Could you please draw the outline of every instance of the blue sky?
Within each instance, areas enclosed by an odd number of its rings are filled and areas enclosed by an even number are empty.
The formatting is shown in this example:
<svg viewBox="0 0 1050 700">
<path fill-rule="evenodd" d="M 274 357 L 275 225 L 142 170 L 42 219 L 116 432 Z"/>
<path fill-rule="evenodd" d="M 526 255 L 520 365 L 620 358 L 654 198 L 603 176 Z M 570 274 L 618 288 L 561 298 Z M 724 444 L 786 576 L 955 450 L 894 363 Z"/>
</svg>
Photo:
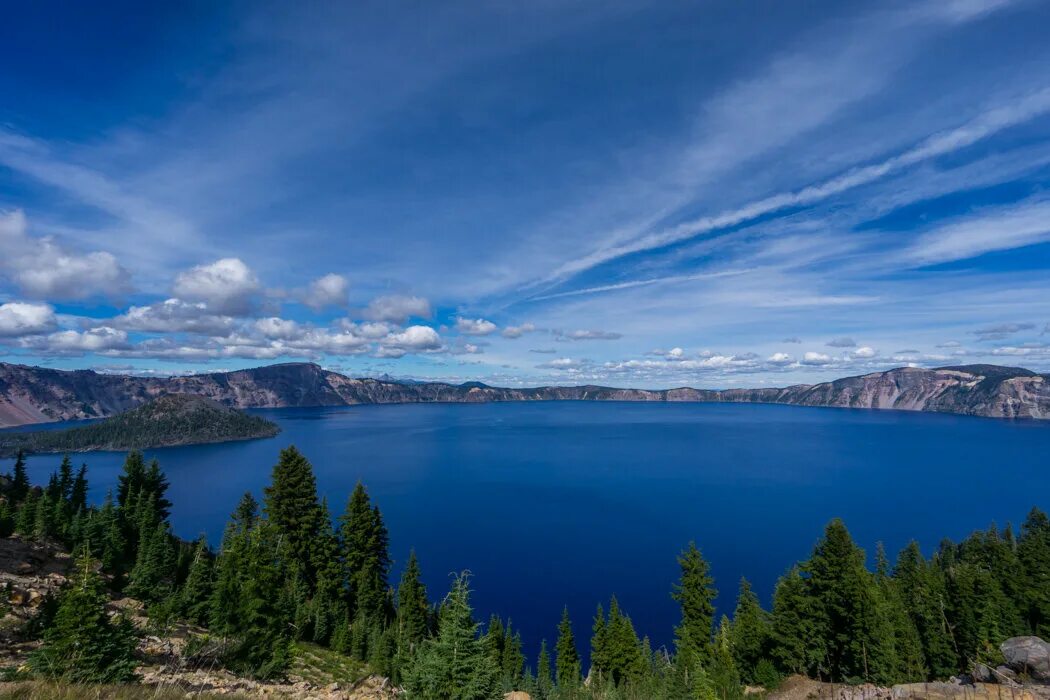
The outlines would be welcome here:
<svg viewBox="0 0 1050 700">
<path fill-rule="evenodd" d="M 904 365 L 932 366 L 989 362 L 1050 370 L 1050 5 L 1032 0 L 938 0 L 895 3 L 585 2 L 519 3 L 24 3 L 5 8 L 0 47 L 0 360 L 70 368 L 163 373 L 219 370 L 306 359 L 353 375 L 392 375 L 502 384 L 591 383 L 626 386 L 754 386 L 810 382 Z"/>
</svg>

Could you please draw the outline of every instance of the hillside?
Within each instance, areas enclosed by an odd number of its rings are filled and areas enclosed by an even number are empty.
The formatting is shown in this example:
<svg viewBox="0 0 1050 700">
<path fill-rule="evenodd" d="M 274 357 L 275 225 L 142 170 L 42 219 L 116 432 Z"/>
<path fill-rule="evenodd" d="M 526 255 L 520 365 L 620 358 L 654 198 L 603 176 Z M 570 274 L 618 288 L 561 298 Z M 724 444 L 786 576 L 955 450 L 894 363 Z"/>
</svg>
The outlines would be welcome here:
<svg viewBox="0 0 1050 700">
<path fill-rule="evenodd" d="M 192 395 L 176 394 L 157 397 L 138 407 L 92 424 L 66 429 L 0 434 L 0 456 L 10 455 L 20 450 L 30 453 L 45 453 L 140 449 L 272 437 L 280 431 L 276 424 L 263 418 L 249 415 L 206 398 Z"/>
<path fill-rule="evenodd" d="M 595 386 L 554 386 L 520 389 L 494 387 L 475 382 L 458 385 L 436 382 L 412 384 L 387 380 L 351 378 L 308 363 L 288 363 L 238 371 L 167 378 L 105 375 L 86 370 L 69 372 L 0 362 L 0 427 L 64 420 L 105 417 L 142 404 L 158 395 L 178 393 L 205 397 L 225 406 L 237 408 L 329 406 L 400 403 L 576 400 L 738 402 L 945 412 L 990 417 L 1050 419 L 1050 377 L 1024 369 L 981 364 L 933 369 L 899 368 L 813 385 L 799 385 L 782 388 L 708 390 L 685 387 L 665 390 L 626 389 Z"/>
</svg>

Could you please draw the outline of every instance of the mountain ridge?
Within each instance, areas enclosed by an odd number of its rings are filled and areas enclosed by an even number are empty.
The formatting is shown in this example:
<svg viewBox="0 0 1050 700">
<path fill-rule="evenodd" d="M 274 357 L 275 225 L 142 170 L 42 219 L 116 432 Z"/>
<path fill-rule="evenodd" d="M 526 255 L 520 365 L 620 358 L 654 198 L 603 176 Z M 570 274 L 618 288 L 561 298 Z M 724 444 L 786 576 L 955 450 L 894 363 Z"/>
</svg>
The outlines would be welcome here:
<svg viewBox="0 0 1050 700">
<path fill-rule="evenodd" d="M 931 369 L 903 367 L 819 383 L 755 389 L 697 389 L 688 386 L 657 390 L 607 387 L 595 385 L 518 388 L 493 387 L 479 382 L 456 384 L 441 382 L 404 383 L 374 378 L 354 378 L 307 363 L 284 363 L 240 370 L 164 378 L 103 374 L 88 370 L 59 370 L 0 362 L 0 427 L 112 416 L 163 394 L 193 394 L 233 408 L 269 408 L 401 403 L 588 400 L 728 402 L 927 411 L 1002 418 L 1050 419 L 1050 376 L 1026 369 L 991 365 L 961 365 Z"/>
</svg>

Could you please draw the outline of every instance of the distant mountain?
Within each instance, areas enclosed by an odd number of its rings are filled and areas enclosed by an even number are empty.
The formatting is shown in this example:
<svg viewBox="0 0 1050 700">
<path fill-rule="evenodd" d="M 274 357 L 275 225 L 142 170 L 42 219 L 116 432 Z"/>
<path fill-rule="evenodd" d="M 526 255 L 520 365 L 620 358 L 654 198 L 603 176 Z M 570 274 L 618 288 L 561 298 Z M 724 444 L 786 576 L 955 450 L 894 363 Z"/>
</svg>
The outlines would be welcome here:
<svg viewBox="0 0 1050 700">
<path fill-rule="evenodd" d="M 10 456 L 21 450 L 30 453 L 48 453 L 138 449 L 272 437 L 280 431 L 276 424 L 261 417 L 248 415 L 241 411 L 200 396 L 181 394 L 171 394 L 152 399 L 142 405 L 97 422 L 62 430 L 46 430 L 30 432 L 15 432 L 0 434 L 0 456 Z"/>
<path fill-rule="evenodd" d="M 67 371 L 0 363 L 0 427 L 60 420 L 105 417 L 142 404 L 159 395 L 175 393 L 207 397 L 220 404 L 234 408 L 330 406 L 390 403 L 527 401 L 573 400 L 737 402 L 928 411 L 992 417 L 1050 419 L 1050 377 L 1024 369 L 981 364 L 933 369 L 900 368 L 813 385 L 798 385 L 782 388 L 710 390 L 687 388 L 663 390 L 622 389 L 596 386 L 554 386 L 520 389 L 493 387 L 476 382 L 457 385 L 435 382 L 409 384 L 390 380 L 348 377 L 309 363 L 287 363 L 231 372 L 165 378 L 104 375 L 87 370 Z"/>
</svg>

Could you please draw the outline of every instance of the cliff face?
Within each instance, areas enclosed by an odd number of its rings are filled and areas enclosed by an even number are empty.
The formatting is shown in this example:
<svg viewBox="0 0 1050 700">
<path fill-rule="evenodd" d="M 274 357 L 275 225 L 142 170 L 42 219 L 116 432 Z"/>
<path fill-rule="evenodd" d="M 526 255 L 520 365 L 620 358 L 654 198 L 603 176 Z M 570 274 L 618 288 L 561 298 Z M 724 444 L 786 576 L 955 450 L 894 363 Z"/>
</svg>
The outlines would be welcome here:
<svg viewBox="0 0 1050 700">
<path fill-rule="evenodd" d="M 576 400 L 736 402 L 776 403 L 797 405 L 933 411 L 992 417 L 1050 419 L 1050 377 L 1019 368 L 977 365 L 933 369 L 901 368 L 814 385 L 798 385 L 784 388 L 711 390 L 684 388 L 665 390 L 621 389 L 597 386 L 525 388 L 519 389 L 492 387 L 478 383 L 455 385 L 440 383 L 407 384 L 375 379 L 355 379 L 305 363 L 282 364 L 232 372 L 168 378 L 146 378 L 97 374 L 91 371 L 63 371 L 0 363 L 0 427 L 61 420 L 105 417 L 139 405 L 160 394 L 177 393 L 204 396 L 225 405 L 239 408 L 264 407 L 329 406 L 381 403 L 527 401 Z"/>
</svg>

